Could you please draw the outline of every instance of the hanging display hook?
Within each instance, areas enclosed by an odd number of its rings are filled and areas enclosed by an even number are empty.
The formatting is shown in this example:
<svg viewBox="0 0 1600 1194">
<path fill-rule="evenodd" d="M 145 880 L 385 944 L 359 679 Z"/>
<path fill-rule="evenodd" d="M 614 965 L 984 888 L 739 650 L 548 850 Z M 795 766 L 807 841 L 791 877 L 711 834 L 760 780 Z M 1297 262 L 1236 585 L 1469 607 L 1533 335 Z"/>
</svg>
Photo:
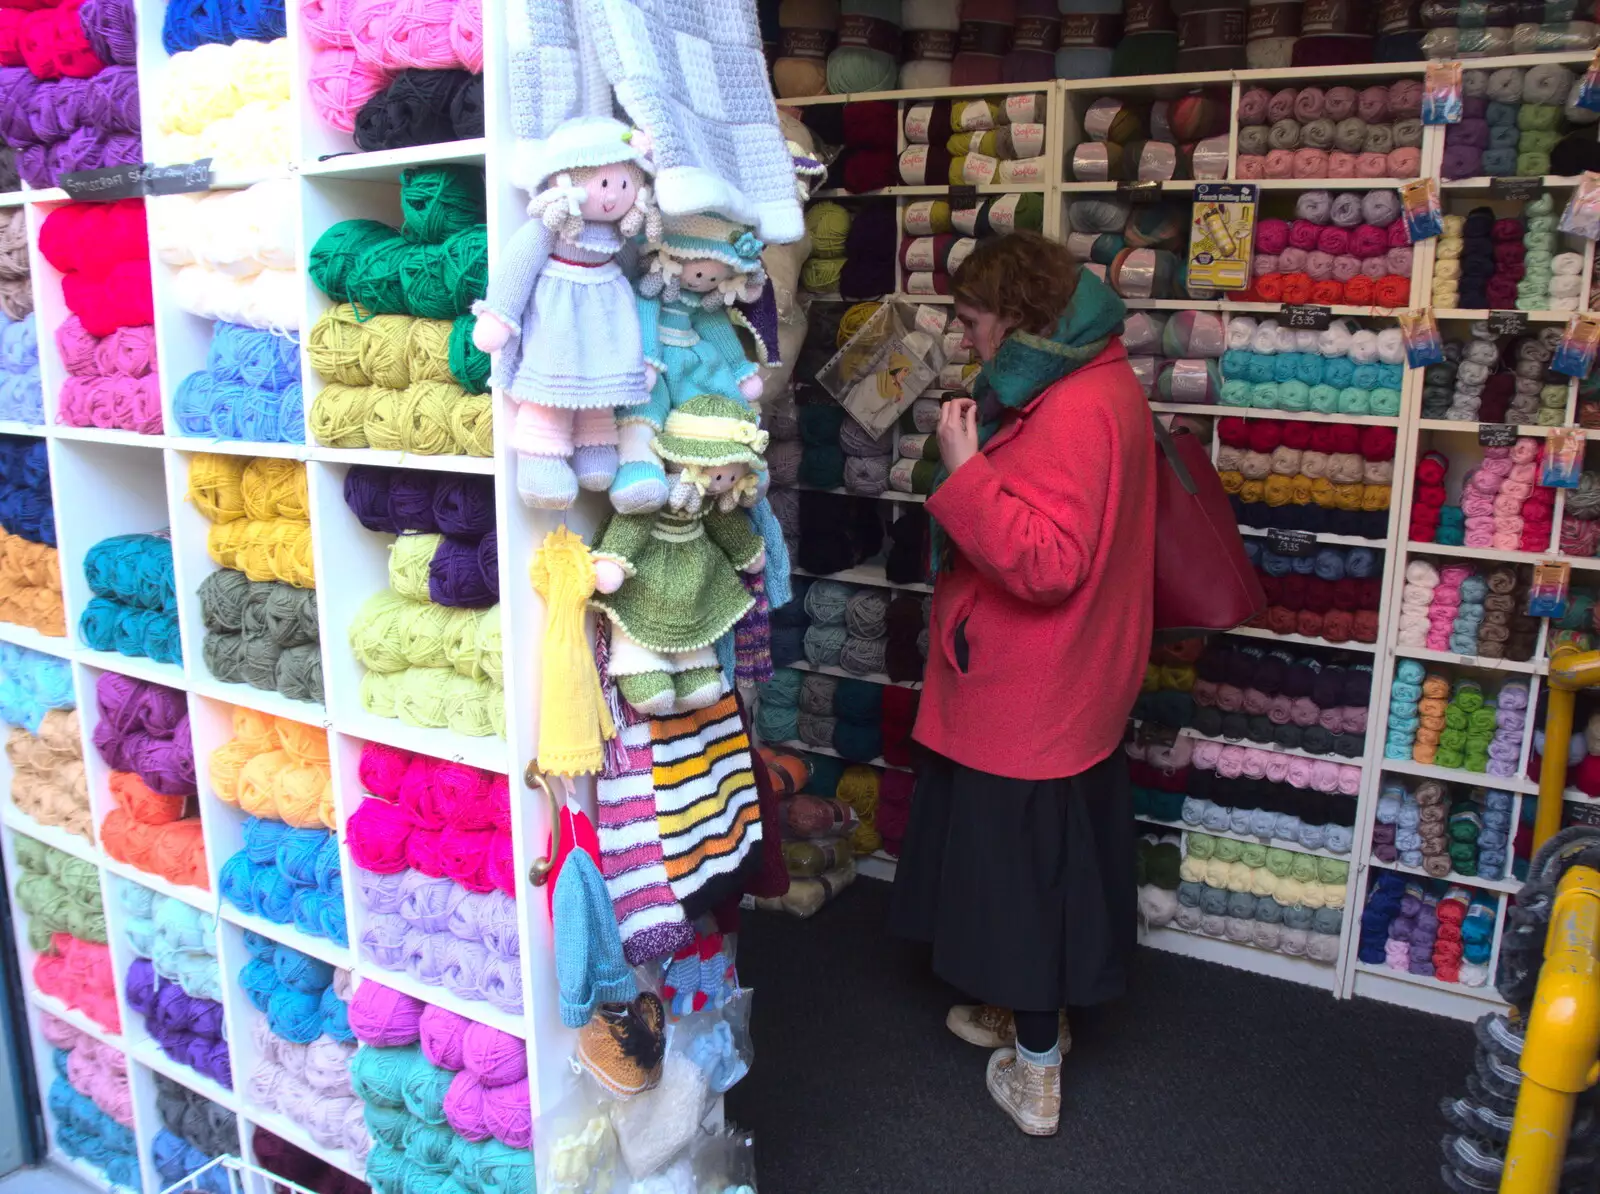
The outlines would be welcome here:
<svg viewBox="0 0 1600 1194">
<path fill-rule="evenodd" d="M 530 762 L 524 772 L 525 787 L 542 791 L 549 805 L 551 832 L 551 844 L 548 856 L 536 860 L 530 865 L 528 877 L 533 886 L 542 886 L 546 883 L 560 853 L 561 809 L 554 791 L 547 779 L 534 763 Z"/>
</svg>

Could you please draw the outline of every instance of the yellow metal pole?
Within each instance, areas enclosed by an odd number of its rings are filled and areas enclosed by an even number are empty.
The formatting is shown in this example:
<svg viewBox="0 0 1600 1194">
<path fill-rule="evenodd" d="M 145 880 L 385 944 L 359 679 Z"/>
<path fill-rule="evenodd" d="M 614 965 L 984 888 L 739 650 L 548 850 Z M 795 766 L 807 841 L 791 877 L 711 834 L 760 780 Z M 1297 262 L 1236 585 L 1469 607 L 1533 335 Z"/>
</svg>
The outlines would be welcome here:
<svg viewBox="0 0 1600 1194">
<path fill-rule="evenodd" d="M 1562 877 L 1553 911 L 1539 981 L 1528 1020 L 1521 1060 L 1522 1084 L 1514 1118 L 1500 1194 L 1555 1194 L 1558 1188 L 1575 1098 L 1600 1076 L 1600 962 L 1595 953 L 1600 930 L 1600 872 L 1585 866 L 1574 866 Z"/>
<path fill-rule="evenodd" d="M 1570 741 L 1573 728 L 1576 691 L 1552 686 L 1548 697 L 1545 727 L 1545 745 L 1541 761 L 1538 802 L 1535 811 L 1532 848 L 1536 851 L 1560 829 Z"/>
</svg>

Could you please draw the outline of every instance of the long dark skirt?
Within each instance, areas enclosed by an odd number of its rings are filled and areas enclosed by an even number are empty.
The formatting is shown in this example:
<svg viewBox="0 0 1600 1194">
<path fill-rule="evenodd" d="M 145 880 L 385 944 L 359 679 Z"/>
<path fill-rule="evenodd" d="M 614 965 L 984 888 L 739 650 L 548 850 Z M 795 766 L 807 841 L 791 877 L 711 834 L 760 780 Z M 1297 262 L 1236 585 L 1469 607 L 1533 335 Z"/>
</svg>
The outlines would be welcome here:
<svg viewBox="0 0 1600 1194">
<path fill-rule="evenodd" d="M 974 770 L 928 751 L 919 772 L 893 894 L 891 929 L 900 936 L 933 943 L 933 968 L 943 979 L 980 1001 L 1007 1008 L 1038 1011 L 1089 1005 L 1115 998 L 1125 990 L 1127 962 L 1136 941 L 1135 826 L 1126 759 L 1121 750 L 1075 777 L 1043 781 L 1009 779 Z"/>
</svg>

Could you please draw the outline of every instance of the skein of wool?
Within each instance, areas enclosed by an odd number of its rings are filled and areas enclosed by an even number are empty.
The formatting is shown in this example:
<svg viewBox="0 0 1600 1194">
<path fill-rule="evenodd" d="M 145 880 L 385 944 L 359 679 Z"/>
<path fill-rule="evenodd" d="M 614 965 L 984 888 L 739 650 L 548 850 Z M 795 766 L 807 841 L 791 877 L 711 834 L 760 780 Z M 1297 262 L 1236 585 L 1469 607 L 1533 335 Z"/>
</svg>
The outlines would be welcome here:
<svg viewBox="0 0 1600 1194">
<path fill-rule="evenodd" d="M 1062 15 L 1060 47 L 1056 56 L 1056 76 L 1062 78 L 1099 78 L 1112 74 L 1113 52 L 1122 34 L 1122 0 L 1058 0 L 1058 7 Z"/>
<path fill-rule="evenodd" d="M 899 78 L 901 88 L 941 88 L 951 85 L 952 64 L 958 45 L 960 0 L 902 0 L 901 10 L 903 57 Z"/>
<path fill-rule="evenodd" d="M 1002 81 L 1005 58 L 1011 46 L 1011 37 L 1017 14 L 1017 0 L 962 0 L 959 47 L 953 63 L 951 82 L 954 86 L 995 84 Z"/>
<path fill-rule="evenodd" d="M 1378 17 L 1378 34 L 1374 49 L 1374 62 L 1414 62 L 1423 58 L 1421 40 L 1424 30 L 1420 12 L 1420 0 L 1381 0 Z"/>
<path fill-rule="evenodd" d="M 901 0 L 841 0 L 837 44 L 827 60 L 827 91 L 836 94 L 890 90 L 896 86 L 901 45 Z"/>
<path fill-rule="evenodd" d="M 1279 69 L 1290 65 L 1301 24 L 1302 0 L 1250 0 L 1247 12 L 1246 47 L 1246 65 L 1255 69 Z"/>
<path fill-rule="evenodd" d="M 1244 0 L 1170 0 L 1178 22 L 1178 48 L 1175 69 L 1181 72 L 1194 72 L 1238 69 L 1245 66 L 1246 12 Z"/>
<path fill-rule="evenodd" d="M 1300 37 L 1294 49 L 1293 63 L 1295 67 L 1336 65 L 1371 62 L 1376 16 L 1367 0 L 1320 0 L 1302 10 Z"/>
<path fill-rule="evenodd" d="M 404 148 L 483 136 L 482 76 L 456 69 L 434 70 L 411 69 L 399 72 L 383 91 L 369 99 L 356 114 L 353 135 L 357 147 L 369 151 Z"/>
<path fill-rule="evenodd" d="M 1002 81 L 1008 83 L 1043 81 L 1055 77 L 1057 51 L 1060 47 L 1062 21 L 1056 0 L 1017 0 L 1016 18 L 1012 34 L 1011 47 L 1003 62 Z"/>
<path fill-rule="evenodd" d="M 833 49 L 840 17 L 839 0 L 781 0 L 778 10 L 778 20 L 781 30 L 779 56 L 772 65 L 773 85 L 778 97 L 786 99 L 827 94 L 827 60 Z"/>
<path fill-rule="evenodd" d="M 1129 0 L 1124 9 L 1123 34 L 1113 53 L 1112 75 L 1131 76 L 1173 73 L 1176 68 L 1178 45 L 1177 19 L 1171 9 L 1169 0 Z"/>
</svg>

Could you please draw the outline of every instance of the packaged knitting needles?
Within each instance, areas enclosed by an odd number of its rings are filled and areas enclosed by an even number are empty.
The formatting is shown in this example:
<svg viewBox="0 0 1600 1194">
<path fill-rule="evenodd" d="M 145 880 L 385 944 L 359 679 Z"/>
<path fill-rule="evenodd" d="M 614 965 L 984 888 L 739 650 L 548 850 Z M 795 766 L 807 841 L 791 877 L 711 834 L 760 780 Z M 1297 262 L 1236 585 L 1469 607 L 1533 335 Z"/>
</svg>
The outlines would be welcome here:
<svg viewBox="0 0 1600 1194">
<path fill-rule="evenodd" d="M 1566 612 L 1570 589 L 1570 564 L 1566 562 L 1544 561 L 1534 566 L 1532 585 L 1529 590 L 1528 615 L 1535 617 L 1561 618 Z"/>
<path fill-rule="evenodd" d="M 1590 240 L 1600 239 L 1600 174 L 1586 170 L 1580 183 L 1571 196 L 1558 225 L 1560 230 L 1578 235 Z"/>
<path fill-rule="evenodd" d="M 1575 107 L 1592 112 L 1600 112 L 1600 50 L 1596 50 L 1595 54 L 1578 86 L 1575 102 Z"/>
<path fill-rule="evenodd" d="M 1400 188 L 1403 215 L 1410 244 L 1442 235 L 1443 215 L 1436 180 L 1430 177 L 1408 182 Z"/>
<path fill-rule="evenodd" d="M 1421 114 L 1424 125 L 1442 125 L 1459 123 L 1463 117 L 1462 64 L 1458 61 L 1430 61 L 1426 67 Z"/>
<path fill-rule="evenodd" d="M 1407 361 L 1412 369 L 1444 362 L 1442 339 L 1431 309 L 1400 312 L 1398 318 L 1404 339 Z"/>
<path fill-rule="evenodd" d="M 1192 210 L 1187 278 L 1191 286 L 1221 290 L 1243 290 L 1249 287 L 1252 250 L 1257 211 L 1258 187 L 1248 184 L 1203 183 L 1196 187 Z"/>
<path fill-rule="evenodd" d="M 1585 444 L 1584 429 L 1573 427 L 1552 430 L 1547 437 L 1539 485 L 1550 488 L 1579 488 Z"/>
<path fill-rule="evenodd" d="M 1594 364 L 1597 345 L 1600 345 L 1600 319 L 1588 314 L 1576 314 L 1570 318 L 1550 365 L 1553 371 L 1582 379 L 1588 376 Z"/>
</svg>

